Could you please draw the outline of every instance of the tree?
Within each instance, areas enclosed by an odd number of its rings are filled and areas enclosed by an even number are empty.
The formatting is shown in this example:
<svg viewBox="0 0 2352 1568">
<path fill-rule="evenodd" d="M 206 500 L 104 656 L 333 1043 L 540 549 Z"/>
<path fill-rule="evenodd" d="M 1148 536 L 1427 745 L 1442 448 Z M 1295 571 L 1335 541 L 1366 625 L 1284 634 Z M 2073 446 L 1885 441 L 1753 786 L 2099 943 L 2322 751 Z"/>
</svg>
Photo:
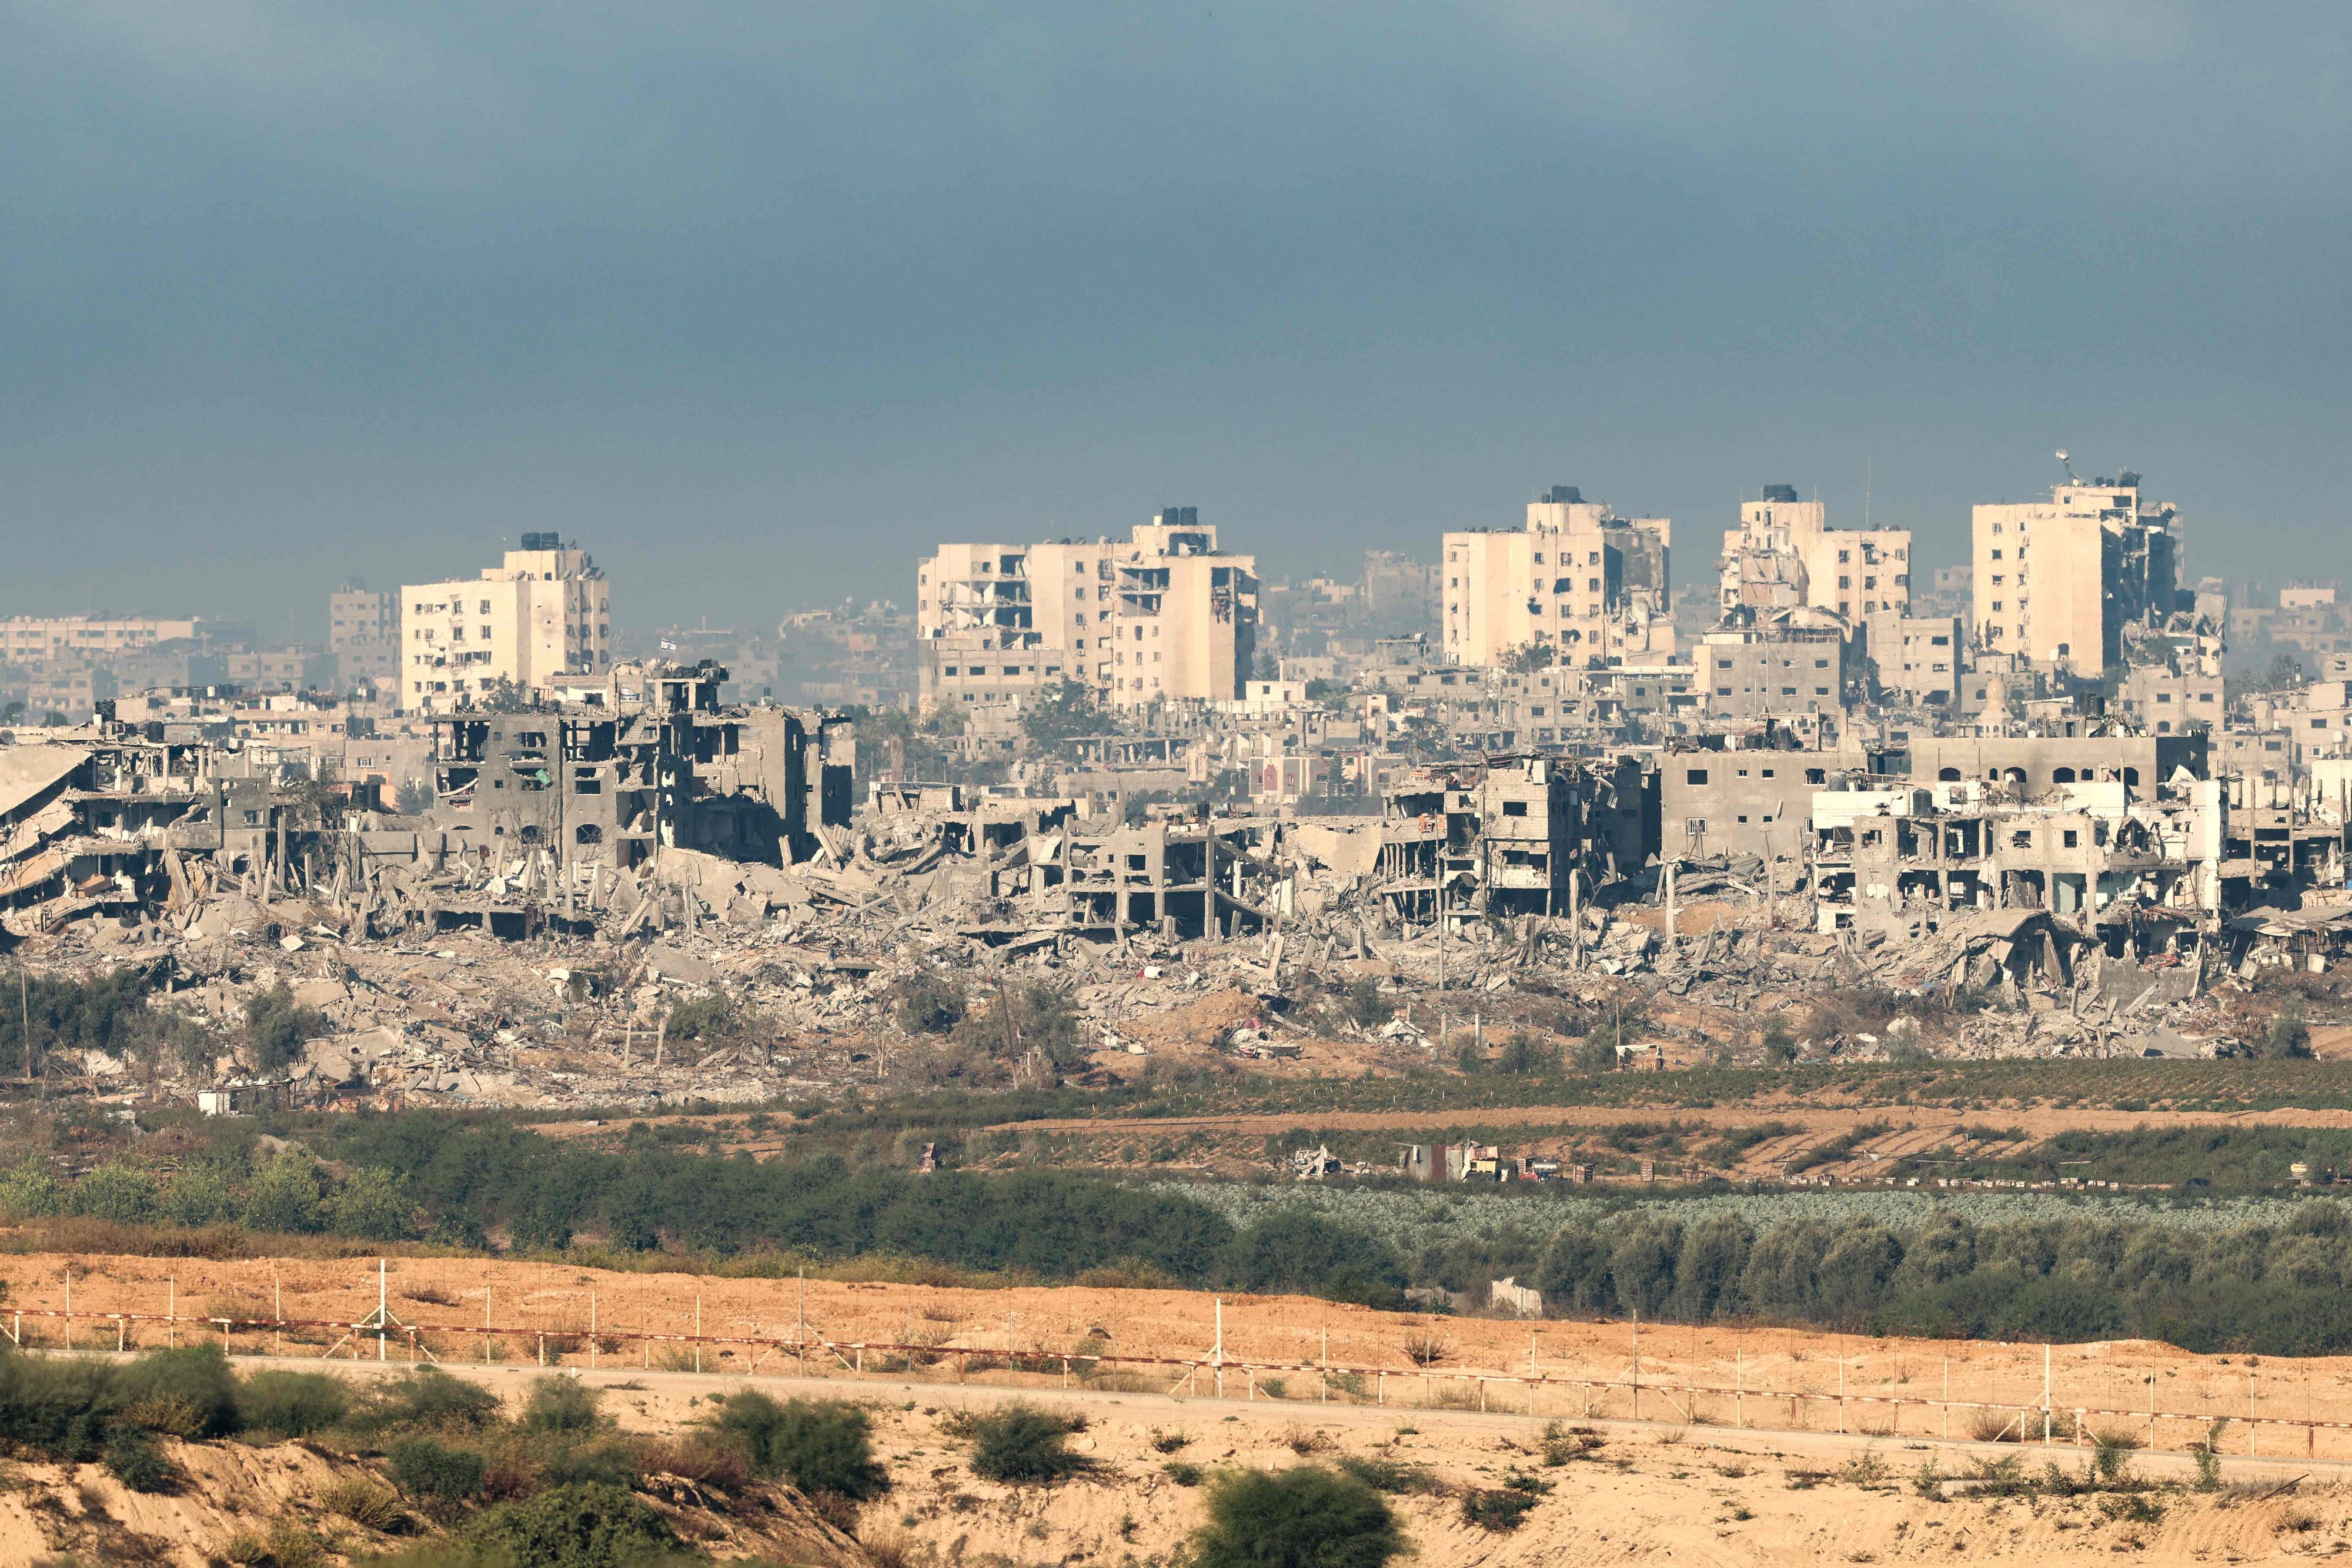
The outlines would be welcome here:
<svg viewBox="0 0 2352 1568">
<path fill-rule="evenodd" d="M 157 1200 L 156 1182 L 151 1173 L 116 1162 L 96 1167 L 74 1185 L 70 1192 L 69 1211 L 121 1224 L 142 1224 L 153 1219 Z"/>
<path fill-rule="evenodd" d="M 327 1203 L 325 1210 L 327 1228 L 337 1234 L 362 1239 L 388 1241 L 410 1239 L 415 1231 L 415 1207 L 407 1197 L 400 1179 L 391 1172 L 373 1166 L 358 1167 Z"/>
<path fill-rule="evenodd" d="M 250 998 L 246 1008 L 247 1042 L 259 1071 L 267 1075 L 280 1072 L 300 1055 L 304 1042 L 325 1033 L 329 1026 L 326 1018 L 315 1009 L 297 1005 L 289 986 L 282 979 L 271 988 Z"/>
<path fill-rule="evenodd" d="M 2299 661 L 2293 653 L 2280 652 L 2275 653 L 2263 674 L 2256 681 L 2257 689 L 2273 692 L 2294 687 L 2302 684 L 2303 673 Z"/>
<path fill-rule="evenodd" d="M 1243 1469 L 1215 1482 L 1209 1500 L 1209 1520 L 1192 1537 L 1194 1568 L 1381 1568 L 1407 1551 L 1407 1542 L 1396 1516 L 1377 1490 L 1361 1479 L 1314 1466 L 1302 1466 L 1277 1472 Z"/>
<path fill-rule="evenodd" d="M 1101 734 L 1107 724 L 1091 687 L 1066 677 L 1040 698 L 1022 708 L 1023 730 L 1033 743 L 1047 748 L 1075 737 Z"/>
<path fill-rule="evenodd" d="M 509 677 L 494 676 L 481 684 L 481 693 L 475 706 L 482 711 L 496 714 L 510 714 L 529 711 L 533 706 L 525 688 L 521 688 Z"/>
<path fill-rule="evenodd" d="M 246 1209 L 246 1222 L 255 1229 L 284 1233 L 310 1233 L 320 1229 L 327 1186 L 325 1173 L 315 1158 L 297 1146 L 284 1149 L 257 1172 L 248 1193 Z"/>
<path fill-rule="evenodd" d="M 2273 1059 L 2288 1059 L 2311 1056 L 2310 1031 L 2300 998 L 2290 998 L 2274 1017 L 2263 1044 L 2263 1054 Z"/>
<path fill-rule="evenodd" d="M 1556 662 L 1557 649 L 1549 643 L 1530 642 L 1506 650 L 1499 659 L 1500 667 L 1511 673 L 1527 674 L 1551 667 Z"/>
<path fill-rule="evenodd" d="M 399 814 L 411 816 L 423 815 L 431 810 L 435 803 L 435 794 L 431 785 L 425 779 L 411 779 L 401 781 L 394 797 L 395 809 Z"/>
<path fill-rule="evenodd" d="M 347 799 L 340 788 L 339 767 L 332 758 L 321 757 L 315 759 L 308 776 L 288 787 L 288 795 L 307 815 L 315 816 L 321 828 L 331 831 L 341 829 L 345 820 Z"/>
</svg>

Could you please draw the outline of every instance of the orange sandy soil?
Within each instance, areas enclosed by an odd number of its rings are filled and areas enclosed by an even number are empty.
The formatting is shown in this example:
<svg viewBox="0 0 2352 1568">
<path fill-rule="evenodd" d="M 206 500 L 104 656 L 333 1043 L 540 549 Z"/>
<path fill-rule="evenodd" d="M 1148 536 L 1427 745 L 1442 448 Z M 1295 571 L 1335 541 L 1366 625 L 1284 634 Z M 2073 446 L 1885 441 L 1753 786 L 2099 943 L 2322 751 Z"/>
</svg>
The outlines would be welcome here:
<svg viewBox="0 0 2352 1568">
<path fill-rule="evenodd" d="M 1200 1398 L 1097 1387 L 1023 1391 L 1001 1385 L 777 1378 L 606 1368 L 581 1373 L 624 1429 L 668 1433 L 706 1419 L 747 1385 L 781 1397 L 810 1392 L 853 1397 L 870 1409 L 877 1451 L 894 1485 L 854 1521 L 861 1547 L 816 1541 L 805 1519 L 717 1518 L 710 1544 L 722 1557 L 777 1549 L 778 1523 L 797 1524 L 802 1539 L 775 1560 L 859 1568 L 896 1562 L 932 1568 L 1168 1563 L 1203 1519 L 1207 1493 L 1168 1473 L 1171 1458 L 1207 1473 L 1375 1457 L 1425 1469 L 1444 1491 L 1393 1499 L 1419 1562 L 1492 1565 L 1629 1562 L 1736 1564 L 1946 1561 L 1966 1554 L 2031 1564 L 2078 1563 L 2094 1552 L 2164 1564 L 2292 1561 L 2342 1552 L 2352 1541 L 2352 1490 L 2328 1461 L 2229 1458 L 2219 1494 L 2188 1492 L 2189 1466 L 2172 1455 L 2137 1457 L 2134 1475 L 2158 1484 L 2134 1520 L 2120 1497 L 2015 1499 L 1922 1496 L 1910 1482 L 1925 1464 L 1950 1476 L 2006 1455 L 2080 1472 L 2082 1453 L 1818 1432 L 1772 1433 L 1681 1422 L 1571 1421 L 1591 1450 L 1567 1464 L 1545 1463 L 1545 1422 L 1517 1414 Z M 37 1563 L 65 1548 L 90 1562 L 206 1563 L 237 1529 L 258 1533 L 281 1513 L 324 1530 L 353 1560 L 391 1544 L 320 1518 L 315 1497 L 337 1469 L 298 1444 L 255 1449 L 236 1443 L 173 1448 L 197 1483 L 179 1498 L 126 1494 L 95 1467 L 11 1466 L 0 1474 L 0 1568 Z M 1092 1469 L 1053 1488 L 1012 1488 L 975 1479 L 947 1417 L 1020 1396 L 1087 1417 L 1072 1446 Z M 1465 1522 L 1461 1495 L 1499 1486 L 1517 1471 L 1548 1489 L 1516 1532 L 1495 1533 Z M 539 1372 L 535 1367 L 458 1368 L 516 1405 Z M 333 1364 L 354 1380 L 379 1375 L 373 1363 Z"/>
<path fill-rule="evenodd" d="M 1648 1326 L 1638 1333 L 1642 1417 L 1820 1429 L 1845 1428 L 1906 1437 L 1945 1435 L 1944 1416 L 1921 1402 L 1949 1396 L 1997 1407 L 1995 1427 L 2030 1405 L 2032 1435 L 2040 1437 L 2043 1347 L 1874 1338 L 1792 1330 Z M 1632 1416 L 1636 1333 L 1629 1323 L 1386 1313 L 1302 1297 L 1239 1297 L 1223 1300 L 1224 1359 L 1265 1366 L 1292 1400 L 1317 1396 L 1326 1341 L 1330 1365 L 1370 1370 L 1359 1393 L 1334 1398 L 1407 1407 L 1450 1404 L 1525 1412 L 1528 1365 L 1548 1380 L 1534 1396 L 1542 1417 Z M 927 1346 L 919 1376 L 954 1386 L 963 1352 L 984 1362 L 969 1381 L 1054 1391 L 1085 1383 L 1084 1354 L 1206 1361 L 1215 1343 L 1218 1299 L 1176 1290 L 1030 1287 L 996 1290 L 812 1279 L 804 1283 L 809 1335 L 843 1345 L 841 1360 L 813 1347 L 805 1368 L 848 1381 L 859 1343 Z M 692 1334 L 698 1300 L 704 1335 L 792 1339 L 803 1310 L 800 1281 L 604 1271 L 550 1264 L 415 1256 L 390 1260 L 385 1278 L 394 1319 L 417 1326 L 423 1348 L 451 1364 L 480 1364 L 486 1288 L 500 1364 L 536 1363 L 539 1333 L 561 1337 L 548 1362 L 586 1368 L 592 1304 L 600 1333 Z M 2352 1360 L 2199 1356 L 2146 1341 L 2059 1346 L 2050 1355 L 2052 1403 L 2065 1431 L 2076 1407 L 2092 1410 L 2086 1426 L 2147 1434 L 2151 1375 L 2159 1409 L 2157 1448 L 2182 1449 L 2216 1416 L 2232 1418 L 2231 1451 L 2244 1452 L 2249 1408 L 2267 1419 L 2352 1423 Z M 163 1313 L 170 1296 L 183 1319 L 269 1318 L 275 1283 L 287 1318 L 353 1322 L 376 1306 L 376 1269 L 367 1260 L 242 1260 L 30 1255 L 0 1258 L 8 1311 L 61 1307 L 70 1267 L 77 1348 L 114 1349 L 113 1312 Z M 2263 1427 L 2257 1450 L 2352 1461 L 2352 1432 Z M 705 1346 L 704 1371 L 775 1375 L 802 1370 L 791 1347 Z M 605 1370 L 691 1366 L 688 1347 L 608 1340 L 593 1358 Z M 318 1357 L 338 1332 L 305 1328 L 279 1336 L 238 1330 L 234 1351 Z M 1171 1389 L 1186 1368 L 1111 1363 L 1097 1373 L 1135 1392 Z M 63 1321 L 36 1316 L 22 1324 L 28 1345 L 61 1347 Z M 148 1322 L 125 1328 L 125 1344 L 163 1343 L 165 1325 Z M 1006 1350 L 1045 1360 L 1034 1375 L 1002 1370 Z M 220 1329 L 184 1320 L 175 1337 L 220 1339 Z M 1966 1438 L 1979 1417 L 1965 1409 L 1951 1416 L 1950 1436 Z M 1227 1392 L 1247 1394 L 1252 1376 L 1229 1364 Z M 1066 1385 L 1057 1357 L 1078 1352 L 1079 1369 Z M 1406 1352 L 1417 1341 L 1440 1358 L 1422 1367 Z M 878 1348 L 865 1353 L 869 1374 L 893 1364 Z M 395 1333 L 388 1354 L 405 1358 L 405 1338 Z M 1204 1371 L 1183 1392 L 1206 1391 Z"/>
</svg>

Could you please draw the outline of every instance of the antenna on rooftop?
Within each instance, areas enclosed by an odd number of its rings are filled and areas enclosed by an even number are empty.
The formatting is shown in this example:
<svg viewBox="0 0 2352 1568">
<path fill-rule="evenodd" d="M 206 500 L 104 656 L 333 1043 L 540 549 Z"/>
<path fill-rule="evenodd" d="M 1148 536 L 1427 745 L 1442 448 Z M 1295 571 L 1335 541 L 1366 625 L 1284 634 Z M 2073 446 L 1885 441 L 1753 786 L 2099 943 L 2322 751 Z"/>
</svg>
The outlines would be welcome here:
<svg viewBox="0 0 2352 1568">
<path fill-rule="evenodd" d="M 2053 455 L 2064 466 L 2070 484 L 2081 484 L 2072 468 L 2068 451 L 2061 447 Z"/>
</svg>

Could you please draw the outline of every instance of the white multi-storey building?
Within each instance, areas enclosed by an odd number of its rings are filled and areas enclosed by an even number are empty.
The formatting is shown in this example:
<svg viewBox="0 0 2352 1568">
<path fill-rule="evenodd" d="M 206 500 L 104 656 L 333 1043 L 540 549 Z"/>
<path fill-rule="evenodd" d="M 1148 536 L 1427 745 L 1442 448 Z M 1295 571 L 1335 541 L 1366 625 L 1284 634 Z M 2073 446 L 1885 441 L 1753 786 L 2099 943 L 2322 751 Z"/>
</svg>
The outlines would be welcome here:
<svg viewBox="0 0 2352 1568">
<path fill-rule="evenodd" d="M 506 551 L 499 567 L 484 569 L 478 579 L 405 586 L 400 591 L 399 701 L 404 711 L 430 713 L 472 706 L 504 686 L 526 695 L 564 675 L 602 675 L 613 662 L 608 580 L 588 554 L 552 533 L 525 533 L 520 549 Z"/>
</svg>

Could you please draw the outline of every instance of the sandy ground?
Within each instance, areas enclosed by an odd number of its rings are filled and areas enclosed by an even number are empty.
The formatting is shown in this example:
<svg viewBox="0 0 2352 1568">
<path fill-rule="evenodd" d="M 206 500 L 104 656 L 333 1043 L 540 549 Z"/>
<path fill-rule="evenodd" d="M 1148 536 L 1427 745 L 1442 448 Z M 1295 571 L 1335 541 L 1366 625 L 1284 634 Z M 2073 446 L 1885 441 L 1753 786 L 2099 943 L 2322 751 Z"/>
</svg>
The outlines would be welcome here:
<svg viewBox="0 0 2352 1568">
<path fill-rule="evenodd" d="M 875 1379 L 858 1382 L 606 1369 L 582 1373 L 625 1429 L 668 1432 L 708 1418 L 746 1386 L 776 1396 L 846 1395 L 866 1406 L 893 1489 L 857 1519 L 859 1540 L 925 1566 L 1167 1562 L 1204 1517 L 1207 1491 L 1170 1473 L 1171 1460 L 1213 1477 L 1230 1467 L 1272 1469 L 1372 1456 L 1422 1468 L 1442 1491 L 1394 1499 L 1419 1561 L 1475 1564 L 1638 1562 L 1757 1564 L 1930 1561 L 1990 1555 L 2021 1563 L 2079 1563 L 2094 1552 L 2161 1563 L 2293 1561 L 2352 1550 L 2352 1485 L 2336 1462 L 2230 1459 L 2219 1494 L 2187 1492 L 2188 1466 L 2163 1455 L 2135 1459 L 2134 1478 L 2159 1483 L 2145 1499 L 1928 1497 L 1912 1484 L 1924 1465 L 1953 1477 L 2015 1448 L 1825 1434 L 1768 1434 L 1673 1422 L 1574 1421 L 1589 1451 L 1564 1465 L 1544 1463 L 1545 1420 L 1496 1412 L 1311 1406 L 1087 1389 L 1033 1390 Z M 121 1492 L 96 1470 L 20 1466 L 0 1495 L 0 1568 L 30 1563 L 60 1546 L 80 1549 L 89 1561 L 199 1563 L 236 1528 L 259 1531 L 277 1511 L 302 1509 L 332 1470 L 299 1445 L 255 1450 L 230 1444 L 182 1451 L 204 1477 L 192 1498 L 146 1499 Z M 948 1418 L 1017 1397 L 1086 1417 L 1072 1445 L 1092 1469 L 1052 1488 L 1012 1488 L 975 1479 Z M 1545 1493 L 1516 1531 L 1494 1532 L 1464 1521 L 1462 1494 L 1500 1487 L 1514 1474 L 1534 1477 Z M 519 1401 L 537 1368 L 457 1369 Z M 2079 1473 L 2083 1455 L 2062 1448 L 2022 1457 Z M 356 1379 L 380 1372 L 364 1362 L 337 1368 Z M 747 1538 L 714 1542 L 722 1552 L 757 1549 Z M 863 1554 L 842 1554 L 842 1568 L 863 1568 Z"/>
<path fill-rule="evenodd" d="M 693 1347 L 617 1336 L 693 1334 L 698 1310 L 705 1336 L 792 1340 L 803 1321 L 813 1343 L 803 1357 L 792 1345 L 704 1344 L 700 1369 L 732 1375 L 807 1371 L 840 1379 L 904 1369 L 910 1357 L 878 1346 L 918 1345 L 914 1374 L 937 1387 L 1007 1386 L 1054 1394 L 1092 1383 L 1125 1393 L 1206 1393 L 1221 1331 L 1228 1394 L 1310 1414 L 1345 1404 L 1408 1411 L 1446 1406 L 1568 1418 L 1670 1418 L 1697 1427 L 1837 1430 L 1903 1439 L 2042 1431 L 2044 1346 L 1874 1338 L 1775 1329 L 1706 1328 L 1389 1313 L 1299 1297 L 1217 1297 L 1186 1291 L 1045 1287 L 986 1290 L 864 1281 L 721 1279 L 469 1259 L 396 1258 L 386 1264 L 387 1298 L 396 1322 L 418 1327 L 418 1355 L 481 1365 L 486 1290 L 494 1361 L 626 1372 L 694 1368 Z M 2108 1342 L 2049 1349 L 2045 1365 L 2054 1431 L 2119 1429 L 2147 1444 L 2152 1398 L 2156 1449 L 2182 1450 L 2221 1417 L 2230 1451 L 2352 1460 L 2352 1356 L 2305 1360 L 2195 1355 L 2150 1342 Z M 0 1258 L 7 1290 L 0 1326 L 16 1326 L 8 1310 L 62 1309 L 70 1269 L 77 1349 L 223 1339 L 215 1317 L 270 1317 L 275 1298 L 288 1319 L 356 1322 L 376 1306 L 377 1270 L 369 1260 L 207 1260 L 27 1255 Z M 342 1335 L 335 1329 L 299 1328 L 281 1334 L 238 1329 L 226 1337 L 233 1351 L 318 1359 Z M 59 1317 L 21 1319 L 28 1345 L 62 1349 L 68 1328 Z M 163 1313 L 170 1301 L 183 1322 L 115 1324 L 105 1313 Z M 365 1334 L 334 1353 L 337 1363 L 377 1349 Z M 396 1362 L 411 1354 L 404 1333 L 394 1332 L 384 1352 Z"/>
</svg>

